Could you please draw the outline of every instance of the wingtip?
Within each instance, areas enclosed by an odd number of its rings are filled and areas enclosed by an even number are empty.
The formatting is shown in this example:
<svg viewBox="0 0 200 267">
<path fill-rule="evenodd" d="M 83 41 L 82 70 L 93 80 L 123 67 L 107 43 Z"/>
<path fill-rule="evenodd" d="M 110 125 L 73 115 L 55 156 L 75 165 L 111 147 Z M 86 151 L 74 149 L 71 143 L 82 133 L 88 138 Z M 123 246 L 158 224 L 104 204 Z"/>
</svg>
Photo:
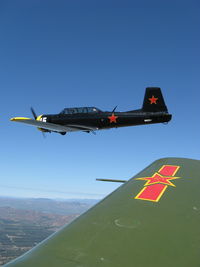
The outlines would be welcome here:
<svg viewBox="0 0 200 267">
<path fill-rule="evenodd" d="M 30 118 L 22 117 L 14 117 L 9 120 L 11 121 L 19 121 L 26 120 L 30 120 Z"/>
</svg>

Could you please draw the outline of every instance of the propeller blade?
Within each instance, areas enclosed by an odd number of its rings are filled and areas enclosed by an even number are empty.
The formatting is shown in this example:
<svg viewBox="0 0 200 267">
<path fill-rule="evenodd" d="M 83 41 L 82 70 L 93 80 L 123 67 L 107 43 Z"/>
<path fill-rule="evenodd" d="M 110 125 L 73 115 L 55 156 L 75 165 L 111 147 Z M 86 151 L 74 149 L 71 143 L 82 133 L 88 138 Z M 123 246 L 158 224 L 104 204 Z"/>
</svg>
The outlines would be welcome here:
<svg viewBox="0 0 200 267">
<path fill-rule="evenodd" d="M 33 108 L 31 106 L 30 110 L 31 109 L 32 114 L 36 121 L 37 117 L 37 116 Z"/>
<path fill-rule="evenodd" d="M 46 138 L 46 136 L 44 132 L 42 132 L 43 138 L 47 139 Z"/>
<path fill-rule="evenodd" d="M 35 120 L 37 120 L 37 116 L 32 106 L 30 109 L 33 116 Z M 52 132 L 47 130 L 44 132 L 43 130 L 42 132 L 42 128 L 41 131 L 40 128 L 37 129 L 40 130 L 42 133 L 44 139 L 45 138 L 46 138 L 45 132 L 50 132 Z"/>
</svg>

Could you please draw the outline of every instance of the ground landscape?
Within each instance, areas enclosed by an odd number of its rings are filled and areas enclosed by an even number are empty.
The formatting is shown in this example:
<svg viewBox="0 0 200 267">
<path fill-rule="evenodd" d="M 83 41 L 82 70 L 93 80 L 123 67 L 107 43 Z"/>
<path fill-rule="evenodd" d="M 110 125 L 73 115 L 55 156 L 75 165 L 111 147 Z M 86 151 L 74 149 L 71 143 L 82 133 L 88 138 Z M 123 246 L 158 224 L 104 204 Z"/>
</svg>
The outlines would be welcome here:
<svg viewBox="0 0 200 267">
<path fill-rule="evenodd" d="M 66 224 L 70 222 L 97 202 L 97 200 L 69 200 L 65 201 L 46 199 L 20 199 L 0 197 L 0 265 L 2 265 L 24 253 Z"/>
</svg>

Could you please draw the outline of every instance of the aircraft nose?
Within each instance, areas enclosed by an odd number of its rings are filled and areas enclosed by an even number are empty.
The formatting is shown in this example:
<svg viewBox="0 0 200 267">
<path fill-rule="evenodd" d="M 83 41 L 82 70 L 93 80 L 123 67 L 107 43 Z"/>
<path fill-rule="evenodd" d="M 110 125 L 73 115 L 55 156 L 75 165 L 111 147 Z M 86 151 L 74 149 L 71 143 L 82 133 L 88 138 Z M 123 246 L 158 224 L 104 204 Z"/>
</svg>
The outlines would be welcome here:
<svg viewBox="0 0 200 267">
<path fill-rule="evenodd" d="M 40 116 L 37 116 L 36 120 L 39 121 L 41 121 L 41 119 L 43 115 L 38 115 Z"/>
</svg>

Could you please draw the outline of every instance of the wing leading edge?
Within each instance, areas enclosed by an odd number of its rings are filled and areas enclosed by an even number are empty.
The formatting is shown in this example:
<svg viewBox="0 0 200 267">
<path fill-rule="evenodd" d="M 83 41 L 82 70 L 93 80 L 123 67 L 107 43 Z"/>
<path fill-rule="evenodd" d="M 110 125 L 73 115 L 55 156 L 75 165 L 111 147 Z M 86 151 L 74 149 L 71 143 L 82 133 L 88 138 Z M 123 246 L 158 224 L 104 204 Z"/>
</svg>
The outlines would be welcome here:
<svg viewBox="0 0 200 267">
<path fill-rule="evenodd" d="M 144 267 L 148 266 L 161 267 L 178 267 L 176 266 L 187 267 L 189 266 L 198 267 L 200 263 L 200 256 L 199 252 L 200 242 L 199 235 L 200 237 L 200 196 L 199 192 L 200 184 L 200 161 L 187 159 L 175 158 L 165 158 L 156 161 L 121 186 L 114 192 L 84 214 L 21 257 L 7 265 L 7 267 L 42 267 L 46 266 L 51 267 L 63 267 L 67 266 L 74 267 L 98 267 L 102 266 L 107 267 L 119 267 L 123 266 Z"/>
<path fill-rule="evenodd" d="M 44 122 L 37 120 L 32 119 L 23 117 L 17 117 L 9 119 L 12 121 L 28 124 L 32 126 L 38 127 L 47 130 L 57 132 L 65 132 L 80 131 L 94 131 L 98 129 L 96 128 L 90 127 L 83 125 L 60 125 L 52 123 Z"/>
</svg>

